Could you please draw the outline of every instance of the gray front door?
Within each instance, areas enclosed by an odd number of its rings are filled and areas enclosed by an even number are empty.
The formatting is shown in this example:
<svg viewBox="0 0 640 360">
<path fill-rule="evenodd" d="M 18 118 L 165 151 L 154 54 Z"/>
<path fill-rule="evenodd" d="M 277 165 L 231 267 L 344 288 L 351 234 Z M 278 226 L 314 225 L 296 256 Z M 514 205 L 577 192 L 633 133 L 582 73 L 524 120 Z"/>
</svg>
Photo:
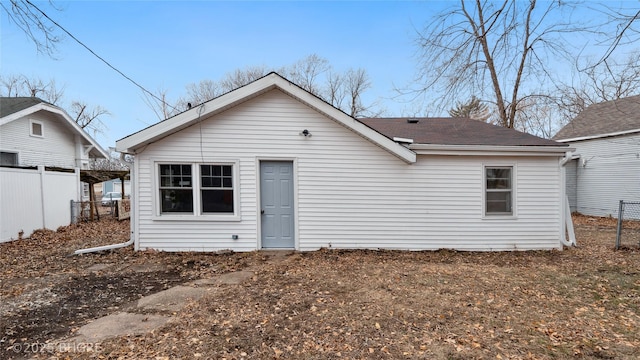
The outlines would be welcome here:
<svg viewBox="0 0 640 360">
<path fill-rule="evenodd" d="M 260 185 L 261 225 L 261 232 L 262 248 L 279 249 L 291 249 L 295 248 L 294 226 L 293 169 L 293 163 L 286 161 L 262 161 L 260 164 Z"/>
</svg>

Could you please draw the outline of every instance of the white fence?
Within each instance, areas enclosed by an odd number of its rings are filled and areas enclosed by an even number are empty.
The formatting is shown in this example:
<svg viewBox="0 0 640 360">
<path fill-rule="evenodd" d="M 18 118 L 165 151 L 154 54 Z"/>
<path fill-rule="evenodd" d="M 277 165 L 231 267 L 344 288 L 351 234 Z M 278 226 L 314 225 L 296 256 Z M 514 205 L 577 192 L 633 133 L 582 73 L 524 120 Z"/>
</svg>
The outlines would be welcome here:
<svg viewBox="0 0 640 360">
<path fill-rule="evenodd" d="M 4 242 L 30 236 L 34 230 L 45 228 L 55 230 L 60 226 L 69 225 L 71 221 L 71 217 L 69 209 L 70 200 L 78 200 L 81 194 L 80 179 L 80 172 L 77 168 L 74 172 L 45 170 L 44 166 L 40 166 L 36 169 L 30 168 L 12 168 L 0 167 L 0 242 Z"/>
</svg>

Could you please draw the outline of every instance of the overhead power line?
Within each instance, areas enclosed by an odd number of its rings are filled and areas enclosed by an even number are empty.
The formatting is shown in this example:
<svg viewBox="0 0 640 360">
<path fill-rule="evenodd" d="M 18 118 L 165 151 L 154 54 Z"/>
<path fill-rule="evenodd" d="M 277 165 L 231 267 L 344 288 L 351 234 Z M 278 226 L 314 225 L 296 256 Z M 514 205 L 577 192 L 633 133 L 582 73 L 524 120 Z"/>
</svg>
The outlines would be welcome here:
<svg viewBox="0 0 640 360">
<path fill-rule="evenodd" d="M 47 19 L 52 23 L 59 28 L 69 36 L 93 55 L 113 70 L 146 93 L 164 105 L 169 107 L 175 110 L 176 108 L 167 103 L 125 74 L 96 53 L 62 26 L 55 21 L 51 18 L 43 11 L 35 5 L 29 0 L 25 0 L 27 4 L 31 6 L 40 13 Z"/>
</svg>

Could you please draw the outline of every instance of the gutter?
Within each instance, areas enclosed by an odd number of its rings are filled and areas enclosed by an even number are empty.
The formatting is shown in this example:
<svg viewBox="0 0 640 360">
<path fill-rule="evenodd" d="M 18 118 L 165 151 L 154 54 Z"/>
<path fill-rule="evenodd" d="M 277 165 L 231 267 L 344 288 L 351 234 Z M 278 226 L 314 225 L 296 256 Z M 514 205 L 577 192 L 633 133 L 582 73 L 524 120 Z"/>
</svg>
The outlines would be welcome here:
<svg viewBox="0 0 640 360">
<path fill-rule="evenodd" d="M 565 157 L 561 159 L 560 164 L 561 167 L 564 167 L 569 161 L 573 159 L 572 155 L 572 151 L 568 151 L 565 153 Z"/>
<path fill-rule="evenodd" d="M 81 249 L 74 251 L 74 255 L 78 255 L 83 254 L 95 252 L 116 249 L 126 247 L 131 245 L 135 242 L 132 236 L 130 239 L 123 243 L 114 244 L 101 246 L 90 248 Z M 129 165 L 129 166 L 133 166 L 134 163 L 126 162 L 124 157 L 125 153 L 120 153 L 120 159 L 121 163 L 125 163 Z"/>
<path fill-rule="evenodd" d="M 95 252 L 115 249 L 129 246 L 133 244 L 134 242 L 133 238 L 132 238 L 126 242 L 117 244 L 107 245 L 96 247 L 77 250 L 73 253 L 76 255 Z"/>
</svg>

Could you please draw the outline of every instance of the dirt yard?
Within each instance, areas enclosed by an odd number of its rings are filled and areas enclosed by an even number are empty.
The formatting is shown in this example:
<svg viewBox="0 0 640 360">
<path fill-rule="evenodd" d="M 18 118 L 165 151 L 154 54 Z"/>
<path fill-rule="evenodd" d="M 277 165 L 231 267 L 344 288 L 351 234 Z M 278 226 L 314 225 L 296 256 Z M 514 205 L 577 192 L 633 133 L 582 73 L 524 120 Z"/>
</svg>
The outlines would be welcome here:
<svg viewBox="0 0 640 360">
<path fill-rule="evenodd" d="M 126 241 L 129 222 L 103 221 L 39 232 L 28 239 L 0 245 L 0 359 L 47 358 L 74 359 L 243 359 L 419 358 L 428 359 L 560 359 L 571 357 L 586 359 L 640 359 L 640 251 L 636 248 L 614 251 L 615 219 L 575 218 L 579 247 L 558 251 L 499 253 L 363 251 L 322 250 L 310 253 L 295 253 L 274 261 L 265 253 L 183 254 L 152 252 L 133 252 L 131 248 L 78 256 L 70 255 L 75 249 Z M 193 280 L 249 268 L 255 276 L 242 285 L 220 286 L 200 300 L 189 304 L 164 327 L 146 335 L 121 337 L 103 341 L 96 348 L 67 351 L 43 350 L 42 344 L 73 336 L 79 327 L 105 315 L 112 314 L 144 296 Z"/>
</svg>

